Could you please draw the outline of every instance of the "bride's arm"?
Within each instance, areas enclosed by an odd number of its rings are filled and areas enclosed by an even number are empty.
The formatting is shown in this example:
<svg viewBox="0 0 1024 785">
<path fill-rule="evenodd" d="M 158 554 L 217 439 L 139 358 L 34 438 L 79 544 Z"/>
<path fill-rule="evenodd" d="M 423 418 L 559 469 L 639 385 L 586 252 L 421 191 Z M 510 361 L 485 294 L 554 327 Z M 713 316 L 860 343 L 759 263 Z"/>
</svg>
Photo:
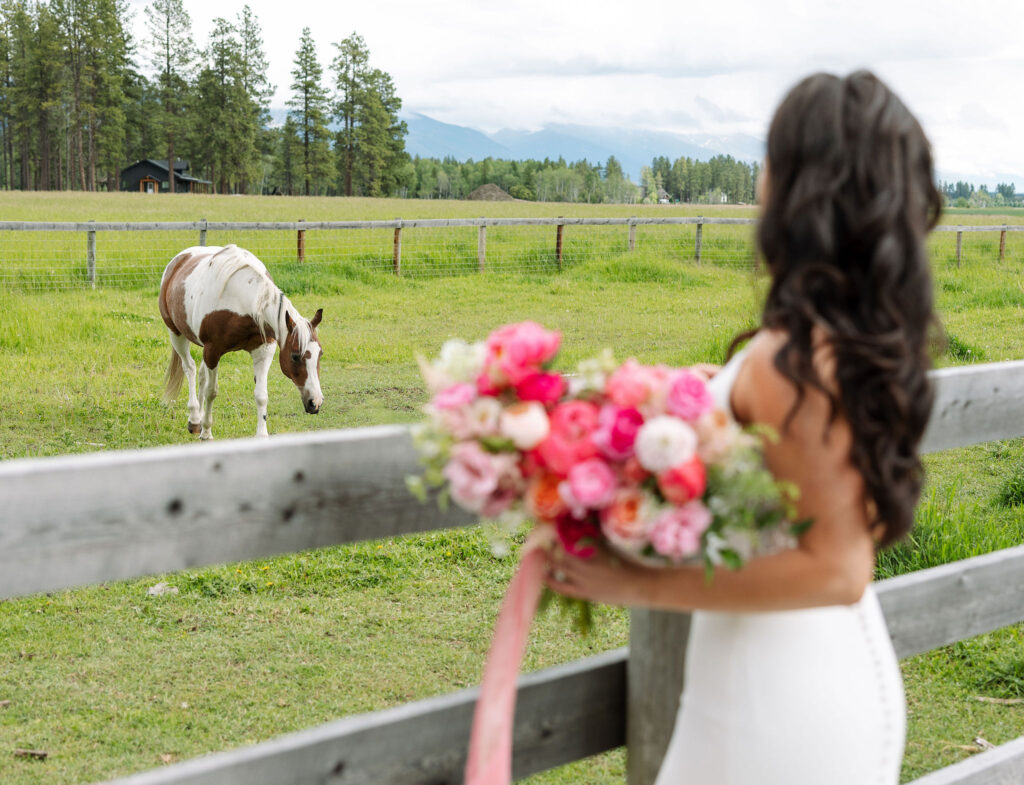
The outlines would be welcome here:
<svg viewBox="0 0 1024 785">
<path fill-rule="evenodd" d="M 800 519 L 811 518 L 815 522 L 801 538 L 797 548 L 754 559 L 737 571 L 720 567 L 709 582 L 702 567 L 649 568 L 623 563 L 604 552 L 589 560 L 575 559 L 556 549 L 553 553 L 549 586 L 562 593 L 607 603 L 675 610 L 766 611 L 857 602 L 871 579 L 874 561 L 874 545 L 869 528 L 861 476 L 849 461 L 851 436 L 847 422 L 841 417 L 829 427 L 829 402 L 823 393 L 808 389 L 798 411 L 787 428 L 783 427 L 796 395 L 794 387 L 774 368 L 773 359 L 781 337 L 765 334 L 753 344 L 736 381 L 731 401 L 740 421 L 770 424 L 780 435 L 779 441 L 765 445 L 765 461 L 776 477 L 795 483 L 802 493 L 797 505 Z"/>
</svg>

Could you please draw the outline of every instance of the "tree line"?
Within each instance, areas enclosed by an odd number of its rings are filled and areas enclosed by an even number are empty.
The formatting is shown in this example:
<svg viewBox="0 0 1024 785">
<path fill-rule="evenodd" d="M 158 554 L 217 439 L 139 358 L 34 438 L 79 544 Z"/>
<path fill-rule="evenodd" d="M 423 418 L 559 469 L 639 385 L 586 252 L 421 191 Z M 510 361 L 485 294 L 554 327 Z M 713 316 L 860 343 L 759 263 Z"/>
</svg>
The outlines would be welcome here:
<svg viewBox="0 0 1024 785">
<path fill-rule="evenodd" d="M 982 185 L 976 188 L 973 184 L 964 181 L 950 182 L 942 181 L 939 185 L 939 189 L 943 196 L 947 206 L 956 207 L 1017 207 L 1024 206 L 1024 200 L 1018 197 L 1014 183 L 999 183 L 994 192 L 990 192 L 986 186 Z"/>
<path fill-rule="evenodd" d="M 564 158 L 520 161 L 486 158 L 480 161 L 415 157 L 397 195 L 420 198 L 464 198 L 482 184 L 494 183 L 514 197 L 529 200 L 598 203 L 656 203 L 660 201 L 702 203 L 753 203 L 759 167 L 721 154 L 705 162 L 682 156 L 671 162 L 667 157 L 656 157 L 650 166 L 643 167 L 639 184 L 634 184 L 613 155 L 604 164 L 592 164 L 585 160 L 567 163 Z"/>
<path fill-rule="evenodd" d="M 396 173 L 410 163 L 404 149 L 405 125 L 397 119 L 401 103 L 389 74 L 371 66 L 367 43 L 356 33 L 335 44 L 336 54 L 325 77 L 309 27 L 304 30 L 295 56 L 287 120 L 277 128 L 270 124 L 269 102 L 275 88 L 267 79 L 268 64 L 258 19 L 247 5 L 234 19 L 214 18 L 206 48 L 197 48 L 190 18 L 180 0 L 154 0 L 144 9 L 147 35 L 139 42 L 131 34 L 129 0 L 0 0 L 0 188 L 34 190 L 118 190 L 122 167 L 144 158 L 190 161 L 191 175 L 211 182 L 211 190 L 221 193 L 389 194 L 398 188 Z M 174 166 L 170 166 L 170 190 L 174 190 Z"/>
</svg>

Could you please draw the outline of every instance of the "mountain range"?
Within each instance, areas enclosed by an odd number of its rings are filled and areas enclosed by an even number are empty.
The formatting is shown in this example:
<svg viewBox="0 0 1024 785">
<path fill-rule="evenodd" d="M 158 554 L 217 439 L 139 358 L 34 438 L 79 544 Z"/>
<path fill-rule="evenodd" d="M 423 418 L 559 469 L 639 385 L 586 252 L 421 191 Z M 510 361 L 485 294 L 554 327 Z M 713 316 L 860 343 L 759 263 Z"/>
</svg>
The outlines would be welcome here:
<svg viewBox="0 0 1024 785">
<path fill-rule="evenodd" d="M 490 134 L 468 127 L 441 122 L 421 113 L 401 114 L 408 127 L 405 148 L 412 155 L 440 158 L 452 157 L 460 161 L 490 157 L 517 160 L 561 157 L 570 162 L 584 159 L 592 163 L 606 163 L 609 156 L 615 156 L 627 174 L 638 183 L 642 166 L 649 166 L 655 156 L 665 156 L 672 160 L 683 156 L 703 160 L 722 154 L 750 162 L 760 161 L 763 156 L 763 141 L 744 134 L 718 135 L 686 134 L 600 126 L 549 124 L 536 131 L 505 129 Z"/>
<path fill-rule="evenodd" d="M 589 126 L 566 124 L 549 124 L 535 131 L 504 129 L 490 134 L 470 127 L 441 122 L 422 113 L 403 113 L 399 115 L 409 128 L 404 147 L 410 155 L 441 159 L 451 157 L 461 162 L 470 159 L 478 161 L 488 157 L 512 160 L 564 158 L 568 162 L 583 160 L 604 165 L 610 156 L 615 156 L 626 174 L 638 184 L 642 167 L 649 166 L 655 156 L 666 156 L 672 161 L 683 156 L 705 161 L 721 153 L 752 163 L 763 159 L 764 141 L 751 136 L 739 134 L 717 136 L 708 134 L 682 134 L 605 126 Z M 272 126 L 282 125 L 289 110 L 276 108 L 270 110 Z"/>
</svg>

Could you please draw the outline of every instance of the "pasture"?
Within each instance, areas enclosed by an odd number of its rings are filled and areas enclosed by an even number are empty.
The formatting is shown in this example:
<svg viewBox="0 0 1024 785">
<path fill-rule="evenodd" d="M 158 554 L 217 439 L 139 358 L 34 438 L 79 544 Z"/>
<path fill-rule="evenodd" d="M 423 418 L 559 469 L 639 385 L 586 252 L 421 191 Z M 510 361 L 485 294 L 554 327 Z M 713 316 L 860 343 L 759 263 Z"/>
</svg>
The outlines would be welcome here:
<svg viewBox="0 0 1024 785">
<path fill-rule="evenodd" d="M 376 709 L 477 683 L 495 612 L 513 563 L 490 555 L 490 532 L 481 527 L 361 544 L 0 603 L 0 782 L 17 784 L 88 782 L 266 738 L 348 714 Z M 564 332 L 562 368 L 609 345 L 619 357 L 677 364 L 721 360 L 731 335 L 755 322 L 762 281 L 736 265 L 688 265 L 642 246 L 634 254 L 610 253 L 579 260 L 564 270 L 407 279 L 347 264 L 313 277 L 291 266 L 278 279 L 304 315 L 324 307 L 321 414 L 304 415 L 297 392 L 274 365 L 270 372 L 270 433 L 415 421 L 426 397 L 415 366 L 414 353 L 433 354 L 447 337 L 479 338 L 495 325 L 529 317 Z M 156 308 L 156 284 L 69 292 L 0 292 L 0 458 L 186 443 L 184 391 L 170 410 L 159 400 L 170 347 Z M 1024 734 L 1024 703 L 979 701 L 1024 698 L 1024 629 L 1018 626 L 904 661 L 910 717 L 904 780 L 970 755 L 978 737 L 997 745 Z M 884 554 L 878 570 L 883 577 L 1017 544 L 1024 539 L 1024 444 L 1006 441 L 929 457 L 929 480 L 912 540 Z M 77 220 L 265 220 L 365 218 L 459 215 L 641 214 L 623 207 L 227 197 L 195 197 L 164 203 L 120 195 L 39 202 L 0 193 L 6 218 Z M 1022 253 L 1009 244 L 1005 263 L 996 263 L 998 235 L 972 239 L 962 268 L 953 265 L 945 236 L 935 254 L 936 290 L 949 345 L 939 365 L 1024 358 Z M 607 608 L 598 615 L 596 635 L 581 637 L 555 612 L 536 623 L 525 667 L 532 670 L 625 644 L 626 614 Z M 214 434 L 219 439 L 251 436 L 255 415 L 249 357 L 239 352 L 221 360 Z M 623 782 L 622 751 L 530 778 L 531 785 Z M 971 215 L 954 223 L 1006 223 L 1006 216 Z M 148 597 L 146 589 L 164 579 L 179 592 Z M 14 749 L 46 750 L 46 761 L 14 757 Z"/>
</svg>

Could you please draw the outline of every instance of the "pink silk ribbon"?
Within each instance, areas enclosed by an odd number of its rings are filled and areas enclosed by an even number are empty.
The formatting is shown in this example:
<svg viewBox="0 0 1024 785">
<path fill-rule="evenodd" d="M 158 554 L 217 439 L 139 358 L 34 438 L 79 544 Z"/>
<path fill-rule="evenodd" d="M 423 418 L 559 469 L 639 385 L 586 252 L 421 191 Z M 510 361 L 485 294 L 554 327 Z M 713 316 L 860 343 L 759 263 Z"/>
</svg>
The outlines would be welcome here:
<svg viewBox="0 0 1024 785">
<path fill-rule="evenodd" d="M 472 725 L 464 781 L 465 785 L 509 785 L 511 778 L 512 745 L 517 679 L 525 652 L 531 622 L 536 613 L 542 588 L 545 565 L 545 553 L 537 538 L 530 539 L 524 549 L 524 553 L 506 592 L 496 623 L 484 670 Z"/>
</svg>

